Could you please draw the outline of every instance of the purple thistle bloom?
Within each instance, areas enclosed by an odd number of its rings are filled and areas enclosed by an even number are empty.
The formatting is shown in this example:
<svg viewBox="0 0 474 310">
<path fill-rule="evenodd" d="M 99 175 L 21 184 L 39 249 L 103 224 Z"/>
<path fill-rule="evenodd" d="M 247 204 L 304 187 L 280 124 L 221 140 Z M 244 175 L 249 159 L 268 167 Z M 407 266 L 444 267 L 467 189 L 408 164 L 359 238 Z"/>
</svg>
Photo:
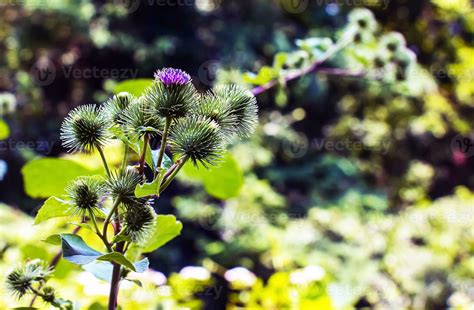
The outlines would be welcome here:
<svg viewBox="0 0 474 310">
<path fill-rule="evenodd" d="M 184 85 L 190 82 L 191 78 L 189 74 L 184 71 L 179 69 L 169 68 L 164 68 L 160 70 L 159 70 L 154 74 L 155 80 L 160 81 L 165 85 L 167 86 L 180 85 Z"/>
</svg>

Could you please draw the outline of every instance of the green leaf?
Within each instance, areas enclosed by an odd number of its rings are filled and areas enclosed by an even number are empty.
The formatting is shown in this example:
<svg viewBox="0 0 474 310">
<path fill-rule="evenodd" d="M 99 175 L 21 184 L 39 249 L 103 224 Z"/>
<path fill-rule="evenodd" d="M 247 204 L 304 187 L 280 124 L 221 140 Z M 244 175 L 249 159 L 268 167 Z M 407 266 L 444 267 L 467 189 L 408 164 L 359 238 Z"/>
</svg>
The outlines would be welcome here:
<svg viewBox="0 0 474 310">
<path fill-rule="evenodd" d="M 9 137 L 10 133 L 9 127 L 5 121 L 1 119 L 0 120 L 0 140 L 3 140 Z"/>
<path fill-rule="evenodd" d="M 97 260 L 104 261 L 113 262 L 121 265 L 133 271 L 137 271 L 134 265 L 122 254 L 118 252 L 113 252 L 101 256 L 97 258 Z"/>
<path fill-rule="evenodd" d="M 282 69 L 286 63 L 286 62 L 288 59 L 288 54 L 283 52 L 282 52 L 275 54 L 273 65 L 274 70 L 278 71 Z"/>
<path fill-rule="evenodd" d="M 257 75 L 256 75 L 252 73 L 248 73 L 244 74 L 243 78 L 244 82 L 256 85 L 262 85 L 267 83 L 277 77 L 277 76 L 274 69 L 268 66 L 263 66 L 259 71 Z"/>
<path fill-rule="evenodd" d="M 61 245 L 62 239 L 60 234 L 54 234 L 49 236 L 45 239 L 40 241 L 54 245 Z"/>
<path fill-rule="evenodd" d="M 149 261 L 146 257 L 141 260 L 133 264 L 135 267 L 137 273 L 142 273 L 146 271 L 149 267 Z"/>
<path fill-rule="evenodd" d="M 81 237 L 73 234 L 61 234 L 63 254 L 64 259 L 74 264 L 80 265 L 84 265 L 89 263 L 95 260 L 103 255 L 103 254 L 89 247 L 84 241 Z"/>
<path fill-rule="evenodd" d="M 35 225 L 45 221 L 53 218 L 69 216 L 71 213 L 70 209 L 70 205 L 66 202 L 58 198 L 53 196 L 53 197 L 48 198 L 39 210 L 35 218 Z"/>
<path fill-rule="evenodd" d="M 22 172 L 25 190 L 28 195 L 34 198 L 44 198 L 52 196 L 59 196 L 65 193 L 64 189 L 68 182 L 79 176 L 92 175 L 95 173 L 94 172 L 72 161 L 58 158 L 39 158 L 29 162 L 22 168 Z"/>
<path fill-rule="evenodd" d="M 91 273 L 97 278 L 101 280 L 106 281 L 110 283 L 111 281 L 113 270 L 113 266 L 111 263 L 103 261 L 94 261 L 92 262 L 82 266 L 83 269 Z"/>
<path fill-rule="evenodd" d="M 151 252 L 159 248 L 180 234 L 182 229 L 182 223 L 176 219 L 173 215 L 157 215 L 156 222 L 155 231 L 153 235 L 150 239 L 146 246 L 143 247 L 143 253 Z"/>
<path fill-rule="evenodd" d="M 162 178 L 158 177 L 152 182 L 150 183 L 145 183 L 141 185 L 139 183 L 135 189 L 135 195 L 138 199 L 139 198 L 150 196 L 158 196 L 159 194 L 159 187 L 161 183 Z"/>
<path fill-rule="evenodd" d="M 213 167 L 207 169 L 201 166 L 197 168 L 189 162 L 183 167 L 183 171 L 186 177 L 202 182 L 207 193 L 216 198 L 225 200 L 236 196 L 239 194 L 243 184 L 244 179 L 242 170 L 235 159 L 230 153 L 226 153 L 223 158 L 219 166 Z"/>
<path fill-rule="evenodd" d="M 121 92 L 128 92 L 138 97 L 142 94 L 147 87 L 151 86 L 153 79 L 134 79 L 130 80 L 127 80 L 120 83 L 115 86 L 113 90 L 115 94 L 117 94 Z"/>
<path fill-rule="evenodd" d="M 136 279 L 131 279 L 125 278 L 125 280 L 129 281 L 135 284 L 140 287 L 141 287 L 143 286 L 141 281 L 140 281 Z"/>
<path fill-rule="evenodd" d="M 129 236 L 121 235 L 117 235 L 117 237 L 116 235 L 112 241 L 112 243 L 117 243 L 125 241 L 130 242 L 131 240 Z"/>
</svg>

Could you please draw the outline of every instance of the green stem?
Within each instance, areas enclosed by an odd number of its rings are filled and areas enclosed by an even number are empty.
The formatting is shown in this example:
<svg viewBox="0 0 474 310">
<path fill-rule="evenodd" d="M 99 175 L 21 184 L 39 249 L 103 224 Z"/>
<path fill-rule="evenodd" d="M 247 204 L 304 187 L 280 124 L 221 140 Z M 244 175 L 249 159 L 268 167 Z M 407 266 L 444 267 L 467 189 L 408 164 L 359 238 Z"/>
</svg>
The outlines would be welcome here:
<svg viewBox="0 0 474 310">
<path fill-rule="evenodd" d="M 107 164 L 107 162 L 104 154 L 102 148 L 98 147 L 97 149 L 101 157 L 104 167 L 109 178 L 111 177 L 111 174 Z"/>
<path fill-rule="evenodd" d="M 145 133 L 144 138 L 143 148 L 142 153 L 140 157 L 139 166 L 139 173 L 142 175 L 144 172 L 144 166 L 146 157 L 146 153 L 149 141 L 149 134 L 147 133 Z"/>
<path fill-rule="evenodd" d="M 104 223 L 103 230 L 102 234 L 106 241 L 107 239 L 108 241 L 107 234 L 107 228 L 110 222 L 113 215 L 118 208 L 120 201 L 119 197 L 117 197 L 112 208 L 109 213 Z"/>
<path fill-rule="evenodd" d="M 159 193 L 161 194 L 169 185 L 173 180 L 180 170 L 182 168 L 189 158 L 187 156 L 183 158 L 181 162 L 173 171 L 160 187 L 160 189 Z"/>
<path fill-rule="evenodd" d="M 129 145 L 127 144 L 125 144 L 124 152 L 124 156 L 123 158 L 121 168 L 121 170 L 123 173 L 127 165 L 128 153 L 129 149 Z"/>
<path fill-rule="evenodd" d="M 89 210 L 89 214 L 94 226 L 96 233 L 110 252 L 112 252 L 112 248 L 111 248 L 110 244 L 103 234 L 101 234 L 100 230 L 99 230 L 95 216 L 91 210 Z"/>
<path fill-rule="evenodd" d="M 162 136 L 160 149 L 156 167 L 155 172 L 155 178 L 157 174 L 159 170 L 158 170 L 161 166 L 162 162 L 165 152 L 166 148 L 166 144 L 170 126 L 173 118 L 167 117 L 166 120 L 163 133 Z"/>
</svg>

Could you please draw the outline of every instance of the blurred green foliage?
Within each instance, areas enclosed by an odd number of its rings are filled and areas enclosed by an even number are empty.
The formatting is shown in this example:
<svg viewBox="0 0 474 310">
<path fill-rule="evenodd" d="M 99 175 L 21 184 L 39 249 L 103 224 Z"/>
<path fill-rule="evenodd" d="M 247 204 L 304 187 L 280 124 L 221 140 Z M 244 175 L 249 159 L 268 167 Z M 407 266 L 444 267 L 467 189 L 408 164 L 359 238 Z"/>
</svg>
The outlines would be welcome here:
<svg viewBox="0 0 474 310">
<path fill-rule="evenodd" d="M 158 66 L 173 64 L 192 69 L 195 84 L 204 89 L 213 84 L 233 82 L 255 88 L 276 79 L 276 87 L 258 96 L 260 121 L 256 136 L 234 146 L 219 170 L 220 180 L 202 177 L 199 170 L 188 166 L 179 186 L 173 185 L 174 197 L 161 197 L 158 213 L 174 213 L 183 223 L 182 236 L 155 254 L 150 255 L 151 266 L 167 275 L 152 270 L 144 275 L 130 274 L 130 280 L 140 280 L 142 287 L 126 281 L 120 294 L 123 309 L 189 308 L 316 309 L 388 308 L 405 309 L 470 309 L 474 306 L 473 216 L 474 160 L 453 147 L 455 136 L 472 137 L 474 113 L 474 13 L 470 0 L 390 1 L 387 8 L 378 0 L 370 7 L 379 22 L 378 31 L 343 49 L 325 63 L 324 69 L 287 84 L 283 78 L 293 70 L 311 65 L 342 37 L 349 7 L 310 6 L 296 15 L 272 1 L 221 1 L 219 7 L 206 11 L 193 6 L 181 8 L 140 8 L 132 13 L 112 0 L 101 3 L 83 1 L 50 1 L 48 7 L 29 0 L 22 6 L 2 6 L 0 22 L 0 92 L 0 139 L 35 140 L 58 140 L 59 119 L 74 105 L 105 100 L 109 93 L 131 90 L 140 93 L 148 80 L 125 78 L 72 79 L 64 76 L 64 67 L 139 68 L 138 78 L 148 76 Z M 13 208 L 29 210 L 39 203 L 23 197 L 22 184 L 10 176 L 36 154 L 8 150 L 0 155 L 11 166 L 1 192 L 12 207 L 0 206 L 0 275 L 6 274 L 11 265 L 26 259 L 52 260 L 59 247 L 41 242 L 60 226 L 65 233 L 74 227 L 57 218 L 53 224 L 32 226 L 33 220 Z M 36 198 L 62 194 L 64 183 L 75 174 L 104 173 L 92 156 L 64 155 L 58 146 L 47 157 L 28 161 L 22 169 L 26 195 Z M 75 301 L 84 309 L 104 309 L 109 286 L 62 259 L 54 273 L 61 295 Z M 381 55 L 385 35 L 393 30 L 401 32 L 418 59 L 401 82 L 394 71 L 377 69 L 375 59 Z M 57 76 L 52 85 L 35 85 L 32 66 L 45 59 L 53 63 Z M 235 281 L 226 276 L 226 270 L 241 265 L 256 274 L 256 280 L 244 273 Z M 106 157 L 120 161 L 121 149 L 111 145 Z M 0 287 L 0 309 L 14 302 Z M 343 76 L 331 74 L 333 68 L 367 75 Z M 204 265 L 190 273 L 177 271 L 186 265 Z M 94 246 L 94 237 L 85 228 L 80 235 Z M 171 217 L 169 225 L 178 229 L 179 224 Z M 4 193 L 5 186 L 17 194 L 10 196 Z"/>
</svg>

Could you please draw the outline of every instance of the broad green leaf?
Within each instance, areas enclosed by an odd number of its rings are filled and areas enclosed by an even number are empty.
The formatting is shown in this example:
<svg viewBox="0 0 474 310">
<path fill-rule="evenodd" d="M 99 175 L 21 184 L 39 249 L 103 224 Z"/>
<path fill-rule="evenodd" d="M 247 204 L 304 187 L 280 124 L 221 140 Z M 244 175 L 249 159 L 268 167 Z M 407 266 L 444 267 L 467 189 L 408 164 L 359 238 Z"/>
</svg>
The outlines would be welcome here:
<svg viewBox="0 0 474 310">
<path fill-rule="evenodd" d="M 101 280 L 106 281 L 110 283 L 111 281 L 113 270 L 113 266 L 110 262 L 102 261 L 94 261 L 92 262 L 82 266 L 83 269 L 91 273 L 97 278 Z"/>
<path fill-rule="evenodd" d="M 122 254 L 118 252 L 113 252 L 101 256 L 97 258 L 97 260 L 104 261 L 113 262 L 121 265 L 133 271 L 137 271 L 134 265 Z"/>
<path fill-rule="evenodd" d="M 239 194 L 243 184 L 243 172 L 235 159 L 230 153 L 226 153 L 223 158 L 222 161 L 218 166 L 207 169 L 201 166 L 195 167 L 189 162 L 183 167 L 183 171 L 186 177 L 202 182 L 207 193 L 214 197 L 221 199 L 228 199 L 236 196 Z"/>
<path fill-rule="evenodd" d="M 60 234 L 55 234 L 48 236 L 46 239 L 42 240 L 43 242 L 48 243 L 54 245 L 61 245 L 62 239 Z"/>
<path fill-rule="evenodd" d="M 64 259 L 72 263 L 79 265 L 84 265 L 89 263 L 95 260 L 103 255 L 103 254 L 89 247 L 84 241 L 81 237 L 73 234 L 61 234 L 63 254 Z"/>
<path fill-rule="evenodd" d="M 128 92 L 138 97 L 139 96 L 143 93 L 145 89 L 151 85 L 153 81 L 152 79 L 134 79 L 130 80 L 127 80 L 120 83 L 115 86 L 113 90 L 115 94 L 117 94 L 121 92 Z"/>
<path fill-rule="evenodd" d="M 7 124 L 4 120 L 0 119 L 0 140 L 3 140 L 9 137 L 10 133 L 10 132 L 9 128 Z"/>
<path fill-rule="evenodd" d="M 60 217 L 68 216 L 71 214 L 70 205 L 66 202 L 54 196 L 47 199 L 36 215 L 34 224 L 36 225 L 49 219 Z"/>
<path fill-rule="evenodd" d="M 149 261 L 146 257 L 141 260 L 133 264 L 135 267 L 135 272 L 140 273 L 142 273 L 146 271 L 149 267 Z"/>
<path fill-rule="evenodd" d="M 92 175 L 95 173 L 94 172 L 72 161 L 58 158 L 39 158 L 28 162 L 22 169 L 25 191 L 28 195 L 34 198 L 44 198 L 52 196 L 59 196 L 65 193 L 64 189 L 68 182 L 79 176 Z"/>
<path fill-rule="evenodd" d="M 181 233 L 182 227 L 182 223 L 176 219 L 173 215 L 157 215 L 156 222 L 155 231 L 153 235 L 150 239 L 146 246 L 143 247 L 143 253 L 151 252 L 157 249 L 176 237 Z"/>
<path fill-rule="evenodd" d="M 136 186 L 135 193 L 136 197 L 139 198 L 150 196 L 158 196 L 159 194 L 159 187 L 161 182 L 161 178 L 157 177 L 153 182 L 149 183 L 145 183 L 141 185 L 140 184 Z"/>
</svg>

